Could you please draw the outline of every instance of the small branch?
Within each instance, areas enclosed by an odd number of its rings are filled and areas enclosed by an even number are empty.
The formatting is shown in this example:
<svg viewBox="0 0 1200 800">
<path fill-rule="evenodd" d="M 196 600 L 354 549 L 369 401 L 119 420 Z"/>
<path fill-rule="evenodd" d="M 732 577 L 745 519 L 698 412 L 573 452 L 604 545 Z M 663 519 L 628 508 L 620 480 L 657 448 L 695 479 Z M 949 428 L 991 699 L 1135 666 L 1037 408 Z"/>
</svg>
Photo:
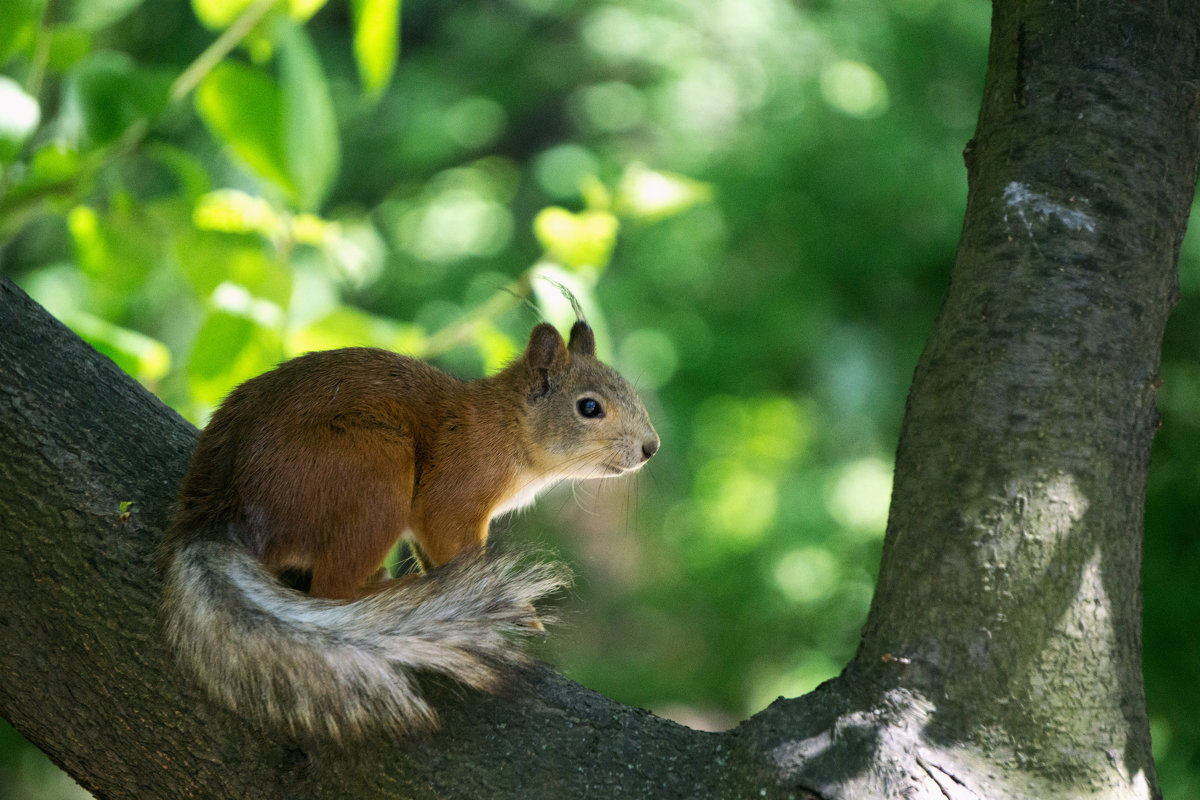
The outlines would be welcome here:
<svg viewBox="0 0 1200 800">
<path fill-rule="evenodd" d="M 240 43 L 272 8 L 277 4 L 280 0 L 258 0 L 251 5 L 207 48 L 184 70 L 171 86 L 170 95 L 171 102 L 178 102 L 185 98 L 214 67 Z"/>
<path fill-rule="evenodd" d="M 50 38 L 48 24 L 52 2 L 48 1 L 42 11 L 42 15 L 39 23 L 29 69 L 25 83 L 25 91 L 31 96 L 37 98 L 40 92 L 49 58 Z"/>
</svg>

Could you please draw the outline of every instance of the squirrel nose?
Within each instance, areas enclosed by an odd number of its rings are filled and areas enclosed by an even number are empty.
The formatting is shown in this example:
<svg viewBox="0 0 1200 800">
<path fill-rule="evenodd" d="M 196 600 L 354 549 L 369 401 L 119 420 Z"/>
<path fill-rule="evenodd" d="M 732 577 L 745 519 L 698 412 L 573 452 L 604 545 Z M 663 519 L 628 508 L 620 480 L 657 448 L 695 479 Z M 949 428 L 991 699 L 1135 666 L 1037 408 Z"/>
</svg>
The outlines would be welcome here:
<svg viewBox="0 0 1200 800">
<path fill-rule="evenodd" d="M 644 458 L 643 460 L 647 460 L 653 456 L 658 450 L 660 446 L 660 440 L 657 438 L 645 441 L 642 445 L 642 451 Z"/>
</svg>

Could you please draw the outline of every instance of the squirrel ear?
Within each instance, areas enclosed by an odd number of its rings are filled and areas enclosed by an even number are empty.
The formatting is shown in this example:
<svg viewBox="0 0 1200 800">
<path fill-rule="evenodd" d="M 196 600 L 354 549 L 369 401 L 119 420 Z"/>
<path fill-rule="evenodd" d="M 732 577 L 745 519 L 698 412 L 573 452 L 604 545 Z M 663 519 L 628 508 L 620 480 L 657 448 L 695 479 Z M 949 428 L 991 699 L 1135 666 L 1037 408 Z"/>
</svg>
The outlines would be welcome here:
<svg viewBox="0 0 1200 800">
<path fill-rule="evenodd" d="M 549 369 L 566 355 L 566 347 L 561 336 L 554 327 L 546 323 L 541 323 L 535 327 L 531 333 L 523 358 L 527 365 L 532 369 Z"/>
<path fill-rule="evenodd" d="M 584 320 L 578 320 L 572 327 L 567 348 L 572 353 L 594 357 L 596 352 L 595 336 L 590 326 Z"/>
<path fill-rule="evenodd" d="M 564 362 L 567 356 L 567 349 L 561 336 L 553 326 L 543 323 L 536 326 L 531 333 L 523 358 L 534 384 L 531 388 L 530 398 L 534 399 L 548 394 L 551 390 L 550 373 L 558 365 Z"/>
</svg>

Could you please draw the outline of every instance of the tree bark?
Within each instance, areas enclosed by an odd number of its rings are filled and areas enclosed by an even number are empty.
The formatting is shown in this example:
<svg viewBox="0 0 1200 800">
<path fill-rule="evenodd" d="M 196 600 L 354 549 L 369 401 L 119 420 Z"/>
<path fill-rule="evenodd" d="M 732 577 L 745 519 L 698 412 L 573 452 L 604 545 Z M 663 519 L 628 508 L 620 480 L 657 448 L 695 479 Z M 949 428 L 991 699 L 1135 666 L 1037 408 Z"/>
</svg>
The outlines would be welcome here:
<svg viewBox="0 0 1200 800">
<path fill-rule="evenodd" d="M 213 706 L 177 671 L 157 625 L 155 550 L 196 431 L 67 331 L 9 283 L 0 280 L 0 621 L 0 713 L 98 797 L 731 798 L 1155 797 L 1140 667 L 1140 565 L 1142 514 L 1162 330 L 1175 295 L 1175 266 L 1196 179 L 1200 5 L 1192 0 L 997 0 L 983 108 L 968 158 L 969 196 L 963 236 L 945 304 L 916 371 L 897 456 L 894 496 L 877 590 L 858 655 L 841 676 L 801 699 L 783 700 L 724 735 L 696 732 L 609 701 L 541 667 L 529 673 L 525 695 L 491 699 L 448 686 L 431 687 L 445 724 L 441 732 L 402 741 L 372 740 L 350 750 L 294 742 Z"/>
</svg>

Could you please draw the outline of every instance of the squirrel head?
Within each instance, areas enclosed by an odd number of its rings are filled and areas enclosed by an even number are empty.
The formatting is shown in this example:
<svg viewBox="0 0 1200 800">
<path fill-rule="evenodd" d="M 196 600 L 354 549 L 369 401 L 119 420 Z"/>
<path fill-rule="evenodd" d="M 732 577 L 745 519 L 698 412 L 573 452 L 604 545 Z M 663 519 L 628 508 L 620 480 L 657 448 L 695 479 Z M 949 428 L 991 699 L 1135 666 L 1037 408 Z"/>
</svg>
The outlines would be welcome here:
<svg viewBox="0 0 1200 800">
<path fill-rule="evenodd" d="M 525 422 L 530 439 L 547 467 L 562 477 L 583 478 L 612 476 L 636 470 L 658 451 L 660 440 L 637 393 L 619 373 L 595 358 L 595 336 L 589 325 L 581 320 L 575 323 L 566 342 L 552 325 L 543 323 L 535 327 L 519 363 L 512 365 L 525 386 Z"/>
</svg>

